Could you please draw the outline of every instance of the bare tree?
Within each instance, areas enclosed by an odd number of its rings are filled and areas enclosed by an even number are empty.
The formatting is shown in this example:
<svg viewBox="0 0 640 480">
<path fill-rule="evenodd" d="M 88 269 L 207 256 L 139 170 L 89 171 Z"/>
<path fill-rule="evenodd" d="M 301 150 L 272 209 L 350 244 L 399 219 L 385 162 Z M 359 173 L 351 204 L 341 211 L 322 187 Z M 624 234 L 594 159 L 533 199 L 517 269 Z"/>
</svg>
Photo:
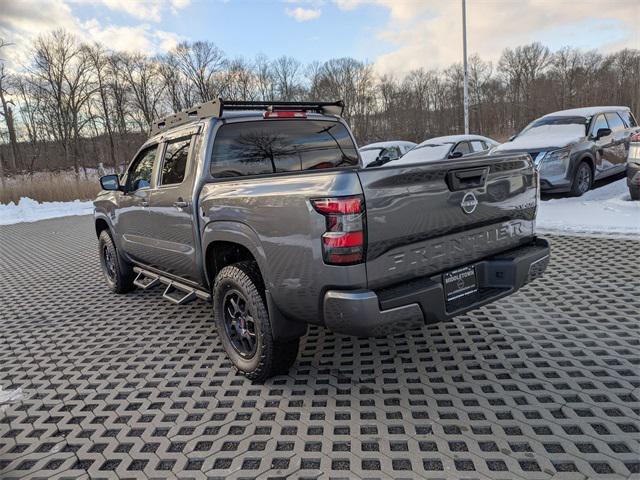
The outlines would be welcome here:
<svg viewBox="0 0 640 480">
<path fill-rule="evenodd" d="M 84 49 L 72 35 L 62 30 L 58 30 L 50 34 L 38 37 L 34 45 L 34 60 L 30 70 L 34 81 L 33 85 L 44 98 L 55 136 L 62 146 L 67 163 L 73 163 L 75 174 L 79 174 L 79 139 L 83 121 L 81 117 L 82 111 L 93 92 L 91 84 L 90 65 Z"/>
<path fill-rule="evenodd" d="M 221 71 L 224 64 L 224 54 L 216 45 L 211 42 L 205 41 L 198 41 L 193 43 L 185 42 L 180 43 L 172 53 L 176 65 L 194 86 L 197 98 L 197 101 L 204 102 L 214 99 L 218 94 L 214 79 L 216 74 Z"/>
<path fill-rule="evenodd" d="M 140 54 L 128 55 L 122 55 L 120 57 L 132 95 L 131 102 L 134 108 L 132 116 L 140 131 L 147 131 L 150 127 L 154 119 L 160 116 L 160 106 L 165 86 L 162 81 L 159 64 L 156 60 L 149 59 Z"/>
<path fill-rule="evenodd" d="M 21 165 L 15 126 L 13 112 L 12 108 L 13 102 L 7 99 L 8 91 L 8 84 L 10 80 L 8 73 L 6 71 L 6 63 L 0 56 L 0 105 L 2 108 L 0 115 L 4 118 L 8 133 L 11 149 L 9 159 L 9 168 L 15 171 Z M 0 50 L 11 45 L 5 42 L 4 39 L 0 38 Z"/>
</svg>

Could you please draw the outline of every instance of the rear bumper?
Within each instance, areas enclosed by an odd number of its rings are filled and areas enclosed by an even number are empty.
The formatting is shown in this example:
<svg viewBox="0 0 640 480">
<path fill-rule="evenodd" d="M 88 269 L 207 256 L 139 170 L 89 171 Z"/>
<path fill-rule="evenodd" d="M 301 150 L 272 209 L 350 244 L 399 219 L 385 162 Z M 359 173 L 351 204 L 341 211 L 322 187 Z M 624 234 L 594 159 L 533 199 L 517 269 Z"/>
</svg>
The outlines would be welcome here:
<svg viewBox="0 0 640 480">
<path fill-rule="evenodd" d="M 349 291 L 329 290 L 324 296 L 324 319 L 326 327 L 335 332 L 363 337 L 382 336 L 403 332 L 409 329 L 418 328 L 426 323 L 433 323 L 454 317 L 513 293 L 526 284 L 541 276 L 547 267 L 550 256 L 549 242 L 541 238 L 536 238 L 532 244 L 502 253 L 475 263 L 476 268 L 479 291 L 454 302 L 445 303 L 445 295 L 440 275 L 417 279 L 403 284 L 376 291 L 367 290 Z"/>
</svg>

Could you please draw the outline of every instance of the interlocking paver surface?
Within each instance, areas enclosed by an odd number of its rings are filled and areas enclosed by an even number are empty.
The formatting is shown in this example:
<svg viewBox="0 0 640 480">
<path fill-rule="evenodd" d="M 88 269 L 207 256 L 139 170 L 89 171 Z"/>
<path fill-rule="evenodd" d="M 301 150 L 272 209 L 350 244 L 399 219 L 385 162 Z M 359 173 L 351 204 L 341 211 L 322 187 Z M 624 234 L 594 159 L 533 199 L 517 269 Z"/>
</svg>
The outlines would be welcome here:
<svg viewBox="0 0 640 480">
<path fill-rule="evenodd" d="M 22 389 L 23 398 L 0 407 L 0 478 L 487 478 L 629 478 L 640 473 L 640 329 L 639 242 L 552 236 L 553 259 L 546 276 L 513 296 L 451 321 L 388 338 L 356 339 L 313 328 L 303 342 L 297 363 L 287 376 L 276 377 L 265 385 L 253 385 L 233 371 L 215 335 L 209 304 L 198 302 L 180 308 L 162 299 L 159 290 L 138 291 L 122 296 L 108 294 L 98 268 L 97 244 L 90 217 L 73 217 L 0 227 L 0 386 L 5 390 Z"/>
</svg>

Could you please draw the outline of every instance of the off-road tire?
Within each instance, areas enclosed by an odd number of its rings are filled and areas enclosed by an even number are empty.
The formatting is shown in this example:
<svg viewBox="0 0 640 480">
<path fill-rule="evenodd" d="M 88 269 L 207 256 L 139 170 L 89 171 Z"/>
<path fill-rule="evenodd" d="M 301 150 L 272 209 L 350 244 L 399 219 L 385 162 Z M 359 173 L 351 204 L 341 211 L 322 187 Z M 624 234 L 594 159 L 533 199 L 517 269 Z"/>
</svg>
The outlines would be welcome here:
<svg viewBox="0 0 640 480">
<path fill-rule="evenodd" d="M 110 291 L 114 293 L 120 294 L 128 292 L 134 289 L 133 281 L 134 279 L 134 273 L 130 264 L 123 260 L 120 256 L 108 231 L 104 229 L 99 236 L 99 252 L 101 268 L 104 277 Z M 111 262 L 107 259 L 107 255 Z M 111 267 L 108 267 L 108 262 Z"/>
<path fill-rule="evenodd" d="M 578 165 L 574 173 L 574 178 L 573 178 L 570 192 L 571 196 L 577 197 L 581 196 L 589 190 L 591 189 L 594 179 L 593 172 L 589 164 L 585 161 L 581 161 Z"/>
<path fill-rule="evenodd" d="M 631 199 L 635 201 L 640 200 L 640 186 L 630 186 L 629 189 Z"/>
<path fill-rule="evenodd" d="M 274 340 L 265 299 L 264 288 L 261 275 L 255 262 L 247 261 L 227 266 L 220 270 L 215 279 L 212 291 L 214 323 L 223 347 L 234 366 L 249 379 L 256 383 L 262 383 L 270 377 L 281 374 L 286 374 L 297 358 L 299 339 L 283 342 L 279 342 Z M 243 356 L 234 345 L 225 323 L 224 303 L 226 294 L 233 289 L 244 296 L 247 310 L 250 314 L 254 327 L 255 340 L 256 344 L 255 351 L 250 357 Z"/>
</svg>

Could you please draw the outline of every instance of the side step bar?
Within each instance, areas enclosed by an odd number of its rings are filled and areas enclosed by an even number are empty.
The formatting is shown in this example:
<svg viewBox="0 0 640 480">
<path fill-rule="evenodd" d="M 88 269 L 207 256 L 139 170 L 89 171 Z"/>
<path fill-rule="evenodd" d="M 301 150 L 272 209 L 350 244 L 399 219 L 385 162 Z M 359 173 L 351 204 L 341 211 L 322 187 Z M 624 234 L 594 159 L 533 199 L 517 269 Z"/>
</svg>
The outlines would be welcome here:
<svg viewBox="0 0 640 480">
<path fill-rule="evenodd" d="M 207 301 L 211 300 L 210 294 L 202 290 L 181 283 L 169 278 L 143 269 L 136 266 L 133 269 L 137 275 L 133 283 L 137 287 L 146 290 L 151 288 L 161 283 L 167 286 L 163 293 L 163 297 L 175 304 L 179 305 L 183 305 L 198 298 Z"/>
</svg>

